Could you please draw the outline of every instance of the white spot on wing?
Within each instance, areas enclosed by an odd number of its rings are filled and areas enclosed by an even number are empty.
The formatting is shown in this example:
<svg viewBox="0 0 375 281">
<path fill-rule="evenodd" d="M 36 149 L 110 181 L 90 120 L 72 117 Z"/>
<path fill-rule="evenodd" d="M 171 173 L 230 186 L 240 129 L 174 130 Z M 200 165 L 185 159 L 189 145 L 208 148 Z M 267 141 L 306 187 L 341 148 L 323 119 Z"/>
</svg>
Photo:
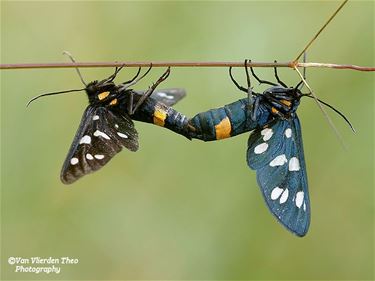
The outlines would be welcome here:
<svg viewBox="0 0 375 281">
<path fill-rule="evenodd" d="M 300 170 L 300 166 L 298 158 L 294 157 L 292 157 L 289 161 L 289 171 L 298 171 Z"/>
<path fill-rule="evenodd" d="M 93 118 L 94 122 L 96 120 L 99 120 L 99 116 L 98 115 L 94 115 Z"/>
<path fill-rule="evenodd" d="M 89 153 L 88 154 L 87 152 L 86 157 L 88 160 L 92 160 L 95 158 Z"/>
<path fill-rule="evenodd" d="M 103 159 L 104 157 L 104 155 L 99 154 L 95 154 L 94 157 L 99 160 Z"/>
<path fill-rule="evenodd" d="M 272 137 L 273 133 L 273 130 L 269 128 L 266 128 L 261 131 L 261 135 L 263 135 L 263 141 L 267 141 L 268 140 Z"/>
<path fill-rule="evenodd" d="M 94 133 L 94 136 L 98 137 L 100 136 L 108 140 L 110 140 L 110 137 L 106 134 L 105 133 L 98 130 L 97 129 Z"/>
<path fill-rule="evenodd" d="M 285 154 L 281 154 L 283 155 L 280 155 L 274 158 L 269 164 L 271 167 L 280 166 L 284 165 L 287 161 Z"/>
<path fill-rule="evenodd" d="M 72 158 L 71 159 L 70 161 L 71 165 L 75 165 L 79 162 L 78 158 L 74 158 L 76 157 Z"/>
<path fill-rule="evenodd" d="M 303 210 L 306 211 L 306 205 L 304 201 L 303 206 Z"/>
<path fill-rule="evenodd" d="M 80 141 L 80 144 L 90 144 L 91 142 L 91 137 L 87 135 L 86 135 L 82 137 Z"/>
<path fill-rule="evenodd" d="M 283 189 L 278 187 L 276 187 L 272 190 L 271 195 L 271 199 L 274 200 L 278 199 L 283 191 Z"/>
<path fill-rule="evenodd" d="M 254 148 L 254 153 L 256 154 L 260 154 L 266 151 L 268 147 L 268 144 L 264 142 L 265 143 L 262 143 L 258 145 Z"/>
<path fill-rule="evenodd" d="M 302 191 L 300 191 L 296 193 L 296 199 L 295 203 L 298 208 L 300 208 L 302 206 L 304 197 L 304 192 Z"/>
<path fill-rule="evenodd" d="M 282 204 L 286 202 L 288 198 L 289 192 L 288 188 L 286 188 L 282 194 L 280 198 L 280 204 Z"/>
<path fill-rule="evenodd" d="M 115 124 L 115 128 L 118 129 L 119 127 L 119 125 L 117 124 Z"/>
<path fill-rule="evenodd" d="M 285 131 L 285 135 L 288 139 L 289 138 L 292 136 L 292 130 L 289 128 L 288 127 Z"/>
<path fill-rule="evenodd" d="M 128 138 L 128 136 L 127 135 L 120 132 L 117 132 L 118 135 L 122 138 Z"/>
</svg>

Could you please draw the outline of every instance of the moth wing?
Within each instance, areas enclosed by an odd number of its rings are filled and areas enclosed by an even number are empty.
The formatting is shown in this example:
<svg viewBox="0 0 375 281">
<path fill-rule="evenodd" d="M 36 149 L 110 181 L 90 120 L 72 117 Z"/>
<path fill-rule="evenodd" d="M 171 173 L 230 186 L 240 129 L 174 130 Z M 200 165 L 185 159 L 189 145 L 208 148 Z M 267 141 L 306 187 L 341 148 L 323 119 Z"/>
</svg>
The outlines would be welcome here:
<svg viewBox="0 0 375 281">
<path fill-rule="evenodd" d="M 114 155 L 121 151 L 123 146 L 132 151 L 138 150 L 138 135 L 133 123 L 129 116 L 125 114 L 121 114 L 112 111 L 104 107 L 96 107 L 88 106 L 83 115 L 82 119 L 71 146 L 66 159 L 63 165 L 60 177 L 63 184 L 70 184 L 87 174 L 98 170 L 111 160 Z"/>
<path fill-rule="evenodd" d="M 156 90 L 151 94 L 151 98 L 152 98 L 168 106 L 172 106 L 174 105 L 186 96 L 186 92 L 185 89 L 179 88 L 170 88 L 168 89 L 164 89 Z M 139 94 L 143 95 L 145 91 L 135 91 Z"/>
<path fill-rule="evenodd" d="M 250 168 L 256 170 L 258 184 L 261 190 L 268 207 L 274 216 L 289 230 L 299 236 L 303 236 L 307 233 L 310 222 L 310 203 L 305 162 L 303 148 L 300 122 L 297 115 L 290 120 L 275 120 L 266 127 L 255 130 L 251 135 L 248 142 L 247 159 Z"/>
</svg>

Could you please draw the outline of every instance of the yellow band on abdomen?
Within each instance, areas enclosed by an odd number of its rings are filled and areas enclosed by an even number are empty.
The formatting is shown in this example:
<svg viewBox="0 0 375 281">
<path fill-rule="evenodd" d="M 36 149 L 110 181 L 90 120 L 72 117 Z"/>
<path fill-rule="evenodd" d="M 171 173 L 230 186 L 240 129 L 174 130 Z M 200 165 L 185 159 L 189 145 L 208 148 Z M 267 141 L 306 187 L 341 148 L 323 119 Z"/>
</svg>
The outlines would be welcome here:
<svg viewBox="0 0 375 281">
<path fill-rule="evenodd" d="M 153 123 L 156 125 L 164 127 L 165 123 L 165 119 L 167 118 L 167 114 L 165 110 L 159 107 L 155 107 L 154 115 L 153 119 Z"/>
<path fill-rule="evenodd" d="M 215 126 L 216 139 L 223 139 L 231 137 L 230 132 L 231 134 L 231 125 L 230 121 L 228 117 L 225 117 L 220 123 Z"/>
</svg>

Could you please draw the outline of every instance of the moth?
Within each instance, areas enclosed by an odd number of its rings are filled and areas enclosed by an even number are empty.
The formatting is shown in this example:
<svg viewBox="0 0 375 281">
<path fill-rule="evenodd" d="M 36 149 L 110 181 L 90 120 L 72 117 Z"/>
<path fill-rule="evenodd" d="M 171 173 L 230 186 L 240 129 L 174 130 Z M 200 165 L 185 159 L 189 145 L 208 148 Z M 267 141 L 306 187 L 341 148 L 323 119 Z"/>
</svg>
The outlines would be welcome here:
<svg viewBox="0 0 375 281">
<path fill-rule="evenodd" d="M 145 91 L 136 91 L 130 88 L 147 75 L 151 69 L 151 65 L 147 72 L 139 77 L 141 68 L 139 68 L 137 74 L 130 80 L 117 85 L 113 81 L 122 67 L 116 69 L 114 73 L 104 80 L 91 82 L 87 84 L 81 79 L 85 85 L 84 89 L 66 91 L 43 94 L 32 99 L 29 104 L 36 99 L 43 96 L 84 90 L 88 96 L 89 104 L 83 114 L 81 121 L 62 168 L 60 177 L 63 184 L 71 184 L 83 176 L 98 170 L 108 163 L 123 148 L 133 151 L 137 151 L 139 147 L 138 138 L 138 133 L 134 126 L 133 120 L 150 122 L 168 127 L 172 126 L 165 117 L 166 113 L 178 120 L 179 114 L 170 107 L 182 99 L 186 94 L 184 89 L 176 88 L 155 91 L 156 87 L 170 75 L 170 67 L 166 70 L 160 78 Z"/>
<path fill-rule="evenodd" d="M 298 236 L 303 236 L 307 233 L 310 223 L 310 201 L 308 189 L 308 183 L 300 122 L 296 112 L 302 97 L 311 97 L 311 93 L 303 94 L 299 88 L 302 84 L 302 80 L 296 87 L 289 87 L 280 80 L 277 73 L 277 68 L 274 68 L 277 83 L 261 80 L 255 74 L 253 68 L 250 68 L 253 76 L 260 84 L 267 84 L 271 86 L 262 93 L 257 93 L 252 90 L 246 59 L 244 64 L 247 76 L 247 88 L 239 85 L 233 77 L 230 67 L 229 71 L 230 77 L 238 89 L 247 93 L 247 97 L 221 107 L 199 113 L 188 121 L 190 138 L 206 141 L 213 141 L 227 138 L 251 131 L 248 141 L 246 156 L 247 164 L 251 169 L 256 171 L 257 181 L 266 203 L 270 211 L 282 225 Z M 328 104 L 318 99 L 319 102 L 327 106 L 343 117 L 350 127 L 354 130 L 348 119 L 340 112 Z"/>
</svg>

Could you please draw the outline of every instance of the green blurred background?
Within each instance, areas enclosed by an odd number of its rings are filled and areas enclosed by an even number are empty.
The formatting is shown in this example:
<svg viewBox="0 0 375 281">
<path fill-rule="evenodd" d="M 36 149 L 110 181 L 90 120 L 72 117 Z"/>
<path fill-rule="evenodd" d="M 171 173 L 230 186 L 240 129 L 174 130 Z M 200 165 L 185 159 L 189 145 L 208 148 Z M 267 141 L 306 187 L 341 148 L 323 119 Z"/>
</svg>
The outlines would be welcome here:
<svg viewBox="0 0 375 281">
<path fill-rule="evenodd" d="M 374 74 L 344 70 L 308 69 L 308 80 L 318 96 L 344 112 L 356 127 L 357 133 L 353 135 L 343 120 L 329 112 L 350 149 L 343 149 L 313 100 L 303 100 L 298 112 L 302 123 L 312 207 L 312 222 L 308 235 L 302 239 L 294 236 L 277 223 L 268 210 L 256 183 L 255 173 L 246 166 L 245 156 L 248 134 L 217 142 L 205 143 L 196 140 L 191 142 L 165 129 L 147 124 L 135 123 L 140 137 L 140 149 L 136 154 L 124 150 L 100 171 L 84 178 L 71 186 L 64 186 L 59 180 L 59 172 L 87 102 L 85 94 L 79 93 L 40 100 L 26 110 L 25 103 L 39 93 L 83 87 L 73 69 L 1 70 L 1 197 L 2 233 L 1 266 L 3 279 L 363 279 L 373 279 L 374 221 L 373 179 L 374 167 Z M 294 2 L 3 2 L 1 6 L 1 63 L 66 62 L 61 52 L 68 49 L 79 61 L 154 60 L 241 61 L 247 58 L 257 61 L 292 60 L 340 4 L 334 1 Z M 308 61 L 374 65 L 374 1 L 349 3 L 308 51 Z M 185 87 L 189 95 L 174 108 L 189 116 L 245 97 L 229 80 L 226 68 L 175 68 L 162 87 Z M 66 256 L 79 259 L 78 265 L 63 266 L 60 274 L 14 273 L 15 267 L 8 264 L 7 259 L 12 256 L 29 258 L 35 256 L 56 258 Z M 86 80 L 103 79 L 112 73 L 112 68 L 81 69 Z M 289 69 L 280 69 L 280 75 L 287 84 L 294 85 L 298 82 L 297 74 Z M 149 76 L 136 86 L 143 90 L 165 70 L 155 67 Z M 123 70 L 116 81 L 120 82 L 132 77 L 135 68 Z M 263 79 L 273 79 L 272 69 L 256 69 Z M 234 69 L 238 79 L 245 84 L 243 69 Z M 259 93 L 265 87 L 255 87 Z"/>
</svg>

